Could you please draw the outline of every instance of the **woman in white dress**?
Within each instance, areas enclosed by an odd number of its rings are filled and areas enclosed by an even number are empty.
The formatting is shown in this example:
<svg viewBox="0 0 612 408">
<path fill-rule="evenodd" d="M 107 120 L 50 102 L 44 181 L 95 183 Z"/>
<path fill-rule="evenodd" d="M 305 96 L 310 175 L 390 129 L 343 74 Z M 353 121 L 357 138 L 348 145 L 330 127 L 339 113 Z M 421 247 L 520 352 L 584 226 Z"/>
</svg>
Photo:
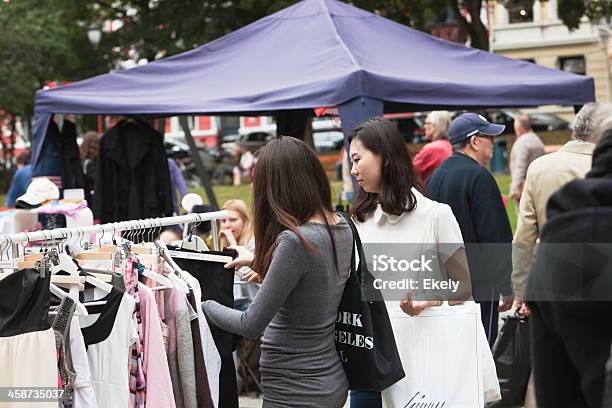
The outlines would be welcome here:
<svg viewBox="0 0 612 408">
<path fill-rule="evenodd" d="M 425 309 L 442 305 L 444 300 L 452 304 L 459 303 L 471 297 L 471 288 L 468 267 L 460 229 L 450 207 L 427 198 L 417 180 L 409 153 L 395 124 L 383 118 L 374 118 L 354 128 L 349 138 L 350 142 L 351 174 L 355 177 L 359 186 L 355 196 L 351 214 L 356 223 L 368 259 L 373 259 L 367 250 L 376 251 L 386 247 L 390 252 L 399 249 L 406 252 L 435 248 L 441 268 L 456 288 L 455 292 L 424 292 L 418 299 L 407 291 L 401 291 L 401 299 L 386 302 L 391 315 L 394 308 L 413 316 L 421 314 Z M 351 408 L 375 408 L 382 406 L 380 393 L 373 392 L 351 391 Z M 399 293 L 382 291 L 386 301 Z M 396 339 L 401 352 L 401 339 Z"/>
</svg>

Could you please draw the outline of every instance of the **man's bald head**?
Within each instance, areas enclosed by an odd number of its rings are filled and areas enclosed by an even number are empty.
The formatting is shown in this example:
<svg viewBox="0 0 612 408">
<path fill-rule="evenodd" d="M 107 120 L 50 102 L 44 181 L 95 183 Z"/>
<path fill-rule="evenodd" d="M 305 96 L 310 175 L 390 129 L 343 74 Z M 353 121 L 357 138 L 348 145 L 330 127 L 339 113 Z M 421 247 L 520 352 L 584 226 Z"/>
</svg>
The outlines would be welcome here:
<svg viewBox="0 0 612 408">
<path fill-rule="evenodd" d="M 530 115 L 523 114 L 516 117 L 515 116 L 514 125 L 514 129 L 517 136 L 521 136 L 522 134 L 527 133 L 532 131 L 532 127 L 531 120 L 529 116 Z"/>
</svg>

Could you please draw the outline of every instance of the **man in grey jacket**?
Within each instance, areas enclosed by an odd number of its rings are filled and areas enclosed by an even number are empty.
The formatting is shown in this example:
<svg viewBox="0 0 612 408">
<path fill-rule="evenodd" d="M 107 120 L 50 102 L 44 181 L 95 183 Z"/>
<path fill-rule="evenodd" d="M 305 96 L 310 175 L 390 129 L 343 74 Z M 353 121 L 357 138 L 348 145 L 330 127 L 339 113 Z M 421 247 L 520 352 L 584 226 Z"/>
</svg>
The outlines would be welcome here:
<svg viewBox="0 0 612 408">
<path fill-rule="evenodd" d="M 514 123 L 514 128 L 516 136 L 516 140 L 512 147 L 510 155 L 510 171 L 511 175 L 510 196 L 516 202 L 518 211 L 518 206 L 524 186 L 528 167 L 533 161 L 545 153 L 544 145 L 540 138 L 533 132 L 530 117 L 527 115 L 520 115 L 515 118 Z"/>
<path fill-rule="evenodd" d="M 612 114 L 612 104 L 587 103 L 577 114 L 574 125 L 572 139 L 558 151 L 539 158 L 532 163 L 527 172 L 524 189 L 520 202 L 520 209 L 517 221 L 517 228 L 514 236 L 512 256 L 513 268 L 512 278 L 515 297 L 514 308 L 522 314 L 528 314 L 527 308 L 523 301 L 525 288 L 529 272 L 534 261 L 534 248 L 542 227 L 546 221 L 546 205 L 550 196 L 566 183 L 575 179 L 584 178 L 585 174 L 591 169 L 592 153 L 599 134 L 598 125 L 605 116 Z"/>
</svg>

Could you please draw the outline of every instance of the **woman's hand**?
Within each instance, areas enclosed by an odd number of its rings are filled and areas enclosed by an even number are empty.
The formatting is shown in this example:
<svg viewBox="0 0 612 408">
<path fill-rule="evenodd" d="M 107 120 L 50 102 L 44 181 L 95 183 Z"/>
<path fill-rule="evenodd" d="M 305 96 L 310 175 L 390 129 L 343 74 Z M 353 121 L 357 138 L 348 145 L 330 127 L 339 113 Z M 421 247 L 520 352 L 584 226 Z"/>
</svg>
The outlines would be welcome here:
<svg viewBox="0 0 612 408">
<path fill-rule="evenodd" d="M 249 268 L 249 270 L 243 274 L 242 279 L 248 281 L 246 282 L 255 283 L 259 283 L 259 284 L 263 283 L 263 280 L 261 276 L 256 272 Z"/>
<path fill-rule="evenodd" d="M 417 316 L 421 314 L 424 310 L 430 307 L 434 307 L 441 306 L 443 302 L 440 300 L 436 300 L 418 301 L 412 300 L 411 294 L 408 294 L 406 299 L 400 301 L 400 308 L 407 314 L 411 316 Z"/>
<path fill-rule="evenodd" d="M 234 236 L 231 230 L 229 229 L 221 229 L 220 233 L 225 236 L 225 238 L 231 249 L 231 246 L 236 246 L 237 244 L 236 238 Z"/>
<path fill-rule="evenodd" d="M 224 265 L 225 269 L 235 269 L 237 270 L 244 266 L 251 267 L 254 257 L 253 253 L 249 251 L 246 247 L 233 245 L 227 248 L 237 251 L 238 255 L 236 258 Z"/>
</svg>

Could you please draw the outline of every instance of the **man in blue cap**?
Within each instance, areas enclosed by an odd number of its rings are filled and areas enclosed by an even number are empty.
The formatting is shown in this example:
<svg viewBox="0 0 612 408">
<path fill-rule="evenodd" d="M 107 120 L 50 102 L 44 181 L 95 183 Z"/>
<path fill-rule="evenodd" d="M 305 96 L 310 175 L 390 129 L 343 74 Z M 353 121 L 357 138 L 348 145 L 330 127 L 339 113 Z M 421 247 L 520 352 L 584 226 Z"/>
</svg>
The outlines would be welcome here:
<svg viewBox="0 0 612 408">
<path fill-rule="evenodd" d="M 486 167 L 493 155 L 494 136 L 500 135 L 505 129 L 504 125 L 492 124 L 482 116 L 475 113 L 465 113 L 454 119 L 449 128 L 449 140 L 453 148 L 453 154 L 435 171 L 427 182 L 426 189 L 431 199 L 450 206 L 459 224 L 466 247 L 474 300 L 480 304 L 482 321 L 491 347 L 497 337 L 499 312 L 509 310 L 513 301 L 511 281 L 512 264 L 511 259 L 512 232 L 500 191 L 494 178 Z M 503 296 L 503 304 L 499 304 L 500 292 Z"/>
</svg>

